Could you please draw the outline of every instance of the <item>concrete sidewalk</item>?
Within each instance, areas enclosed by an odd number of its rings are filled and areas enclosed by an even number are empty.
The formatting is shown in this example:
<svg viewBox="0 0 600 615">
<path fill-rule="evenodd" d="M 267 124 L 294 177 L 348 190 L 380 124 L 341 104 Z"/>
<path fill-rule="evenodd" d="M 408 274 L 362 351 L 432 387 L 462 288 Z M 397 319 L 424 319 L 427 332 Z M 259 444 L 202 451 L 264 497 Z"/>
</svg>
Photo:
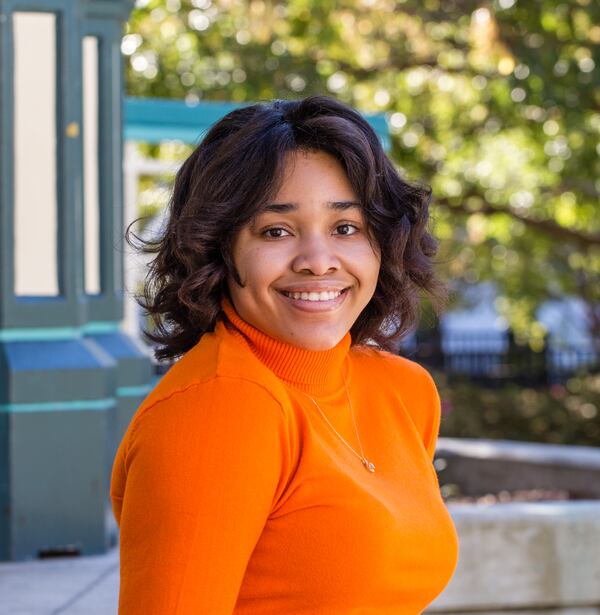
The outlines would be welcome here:
<svg viewBox="0 0 600 615">
<path fill-rule="evenodd" d="M 118 544 L 105 554 L 92 556 L 69 557 L 35 560 L 24 562 L 0 562 L 0 615 L 117 615 L 119 583 L 119 549 Z"/>
</svg>

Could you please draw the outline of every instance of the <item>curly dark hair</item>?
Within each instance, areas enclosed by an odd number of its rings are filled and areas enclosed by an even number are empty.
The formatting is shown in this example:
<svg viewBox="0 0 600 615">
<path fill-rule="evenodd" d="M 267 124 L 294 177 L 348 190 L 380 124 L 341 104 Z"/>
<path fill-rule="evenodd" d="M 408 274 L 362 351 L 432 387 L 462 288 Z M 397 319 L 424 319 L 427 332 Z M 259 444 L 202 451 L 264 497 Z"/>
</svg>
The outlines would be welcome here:
<svg viewBox="0 0 600 615">
<path fill-rule="evenodd" d="M 389 352 L 416 325 L 421 294 L 425 293 L 438 315 L 448 298 L 448 287 L 435 277 L 432 258 L 437 253 L 438 243 L 427 230 L 431 187 L 403 180 L 383 149 L 379 138 L 367 121 L 353 108 L 329 96 L 315 95 L 297 100 L 271 100 L 235 109 L 214 124 L 177 172 L 168 208 L 168 218 L 164 231 L 154 240 L 140 240 L 142 252 L 156 254 L 149 266 L 142 296 L 135 299 L 154 323 L 154 330 L 143 330 L 145 337 L 156 344 L 154 353 L 157 360 L 175 359 L 193 347 L 204 333 L 213 331 L 220 317 L 222 296 L 230 298 L 227 282 L 228 272 L 238 284 L 242 284 L 232 258 L 233 242 L 239 230 L 253 219 L 259 208 L 275 196 L 283 180 L 285 154 L 290 151 L 326 151 L 341 163 L 363 207 L 368 229 L 381 250 L 381 267 L 374 295 L 350 329 L 353 344 L 372 343 Z M 136 249 L 129 236 L 135 220 L 128 226 L 125 240 Z"/>
</svg>

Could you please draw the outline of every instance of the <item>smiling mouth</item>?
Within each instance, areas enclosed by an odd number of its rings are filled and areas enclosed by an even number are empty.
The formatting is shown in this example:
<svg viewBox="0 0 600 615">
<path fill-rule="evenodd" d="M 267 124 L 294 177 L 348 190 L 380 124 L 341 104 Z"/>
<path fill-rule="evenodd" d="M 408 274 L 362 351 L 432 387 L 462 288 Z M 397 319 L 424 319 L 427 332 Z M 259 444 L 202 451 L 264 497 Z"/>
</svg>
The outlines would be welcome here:
<svg viewBox="0 0 600 615">
<path fill-rule="evenodd" d="M 306 292 L 293 292 L 280 290 L 279 292 L 284 295 L 293 299 L 300 300 L 317 302 L 322 301 L 332 301 L 348 290 L 348 287 L 339 291 Z"/>
</svg>

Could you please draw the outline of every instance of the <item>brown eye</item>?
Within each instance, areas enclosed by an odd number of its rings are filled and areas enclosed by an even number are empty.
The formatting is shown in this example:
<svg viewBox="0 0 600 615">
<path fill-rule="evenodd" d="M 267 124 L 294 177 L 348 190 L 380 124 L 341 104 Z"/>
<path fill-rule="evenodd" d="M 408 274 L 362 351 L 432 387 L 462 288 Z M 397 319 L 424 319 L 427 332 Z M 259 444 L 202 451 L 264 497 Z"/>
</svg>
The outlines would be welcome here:
<svg viewBox="0 0 600 615">
<path fill-rule="evenodd" d="M 268 238 L 273 239 L 281 238 L 284 235 L 281 233 L 285 233 L 288 232 L 284 229 L 280 227 L 274 227 L 264 230 L 262 234 Z"/>
<path fill-rule="evenodd" d="M 358 231 L 358 227 L 352 224 L 344 224 L 336 226 L 339 232 L 339 229 L 345 229 L 338 234 L 345 235 L 351 235 Z"/>
</svg>

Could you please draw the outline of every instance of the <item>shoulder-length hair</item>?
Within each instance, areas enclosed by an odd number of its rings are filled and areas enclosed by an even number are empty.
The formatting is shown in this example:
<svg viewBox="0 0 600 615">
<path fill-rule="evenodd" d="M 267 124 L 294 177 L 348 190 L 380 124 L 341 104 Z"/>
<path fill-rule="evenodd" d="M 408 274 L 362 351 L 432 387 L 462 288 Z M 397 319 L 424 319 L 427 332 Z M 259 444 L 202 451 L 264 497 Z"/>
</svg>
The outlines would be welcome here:
<svg viewBox="0 0 600 615">
<path fill-rule="evenodd" d="M 431 192 L 429 187 L 402 179 L 383 149 L 379 138 L 367 121 L 353 108 L 326 95 L 315 95 L 297 100 L 276 100 L 254 104 L 233 110 L 215 123 L 177 172 L 168 206 L 168 220 L 159 237 L 153 240 L 141 240 L 143 252 L 155 254 L 149 266 L 142 296 L 135 299 L 151 318 L 154 330 L 142 330 L 146 338 L 156 344 L 154 353 L 157 360 L 175 359 L 193 347 L 203 334 L 213 330 L 221 314 L 221 299 L 229 296 L 227 281 L 228 274 L 242 286 L 232 258 L 232 245 L 238 231 L 251 220 L 262 205 L 274 198 L 283 180 L 285 153 L 296 150 L 328 152 L 341 163 L 363 208 L 367 225 L 381 252 L 381 266 L 375 293 L 350 329 L 353 344 L 374 344 L 389 352 L 416 325 L 421 294 L 427 295 L 437 313 L 448 299 L 447 287 L 434 276 L 432 257 L 437 253 L 438 243 L 427 230 Z M 132 245 L 129 234 L 133 221 L 126 230 L 126 239 Z"/>
</svg>

